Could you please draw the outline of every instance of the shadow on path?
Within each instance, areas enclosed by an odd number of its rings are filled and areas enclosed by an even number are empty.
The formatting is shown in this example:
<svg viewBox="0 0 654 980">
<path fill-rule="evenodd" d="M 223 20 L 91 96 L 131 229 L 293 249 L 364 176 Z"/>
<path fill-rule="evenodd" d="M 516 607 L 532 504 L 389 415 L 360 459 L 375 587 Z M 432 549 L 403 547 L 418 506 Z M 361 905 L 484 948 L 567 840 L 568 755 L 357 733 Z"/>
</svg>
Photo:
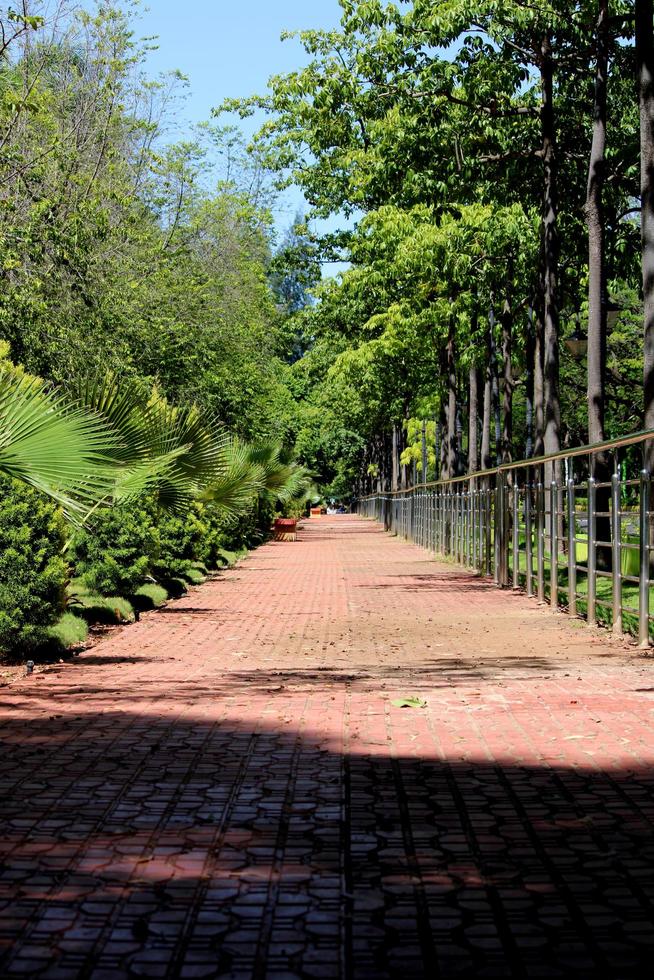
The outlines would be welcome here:
<svg viewBox="0 0 654 980">
<path fill-rule="evenodd" d="M 552 766 L 445 758 L 394 754 L 381 729 L 362 746 L 340 747 L 295 714 L 289 726 L 257 726 L 169 714 L 87 713 L 5 724 L 2 731 L 6 794 L 3 806 L 0 934 L 4 948 L 1 976 L 114 977 L 355 977 L 551 976 L 644 977 L 654 944 L 652 862 L 654 858 L 652 772 L 639 766 L 608 771 Z"/>
</svg>

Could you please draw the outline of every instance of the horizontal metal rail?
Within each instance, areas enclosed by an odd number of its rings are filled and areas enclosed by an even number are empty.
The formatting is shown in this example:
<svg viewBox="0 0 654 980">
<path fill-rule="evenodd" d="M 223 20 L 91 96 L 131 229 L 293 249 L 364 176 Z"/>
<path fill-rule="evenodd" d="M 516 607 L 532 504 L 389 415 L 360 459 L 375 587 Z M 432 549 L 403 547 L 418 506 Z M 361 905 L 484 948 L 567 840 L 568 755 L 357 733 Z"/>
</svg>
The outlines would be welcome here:
<svg viewBox="0 0 654 980">
<path fill-rule="evenodd" d="M 472 478 L 480 478 L 497 475 L 498 473 L 514 471 L 580 457 L 601 455 L 636 445 L 654 441 L 654 429 L 648 429 L 620 438 L 559 451 L 554 453 L 542 455 L 508 463 L 499 464 L 493 467 L 445 480 L 434 481 L 395 491 L 386 491 L 387 494 L 396 495 L 404 494 L 417 490 L 444 486 L 468 481 Z M 372 494 L 368 497 L 373 497 L 377 494 Z"/>
<path fill-rule="evenodd" d="M 654 445 L 654 429 L 617 439 L 494 467 L 456 478 L 421 484 L 410 488 L 367 495 L 357 500 L 357 512 L 382 522 L 386 529 L 494 579 L 498 587 L 522 589 L 555 607 L 564 607 L 572 615 L 585 617 L 590 624 L 605 623 L 617 634 L 627 631 L 637 635 L 641 648 L 650 647 L 653 621 L 650 614 L 654 544 L 651 505 L 651 475 L 645 466 L 638 473 L 631 457 L 631 475 L 625 471 L 624 451 L 634 446 Z"/>
</svg>

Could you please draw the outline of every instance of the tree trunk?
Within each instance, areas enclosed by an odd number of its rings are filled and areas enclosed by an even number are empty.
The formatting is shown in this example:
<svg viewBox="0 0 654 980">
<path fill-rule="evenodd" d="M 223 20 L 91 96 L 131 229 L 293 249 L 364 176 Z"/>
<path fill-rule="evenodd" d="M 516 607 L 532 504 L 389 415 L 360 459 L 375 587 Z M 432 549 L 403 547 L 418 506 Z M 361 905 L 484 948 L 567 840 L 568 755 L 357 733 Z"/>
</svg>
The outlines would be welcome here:
<svg viewBox="0 0 654 980">
<path fill-rule="evenodd" d="M 489 313 L 490 337 L 490 353 L 489 362 L 491 373 L 491 384 L 492 412 L 494 421 L 495 445 L 495 465 L 499 465 L 501 458 L 501 426 L 499 392 L 495 332 L 495 318 L 492 306 Z"/>
<path fill-rule="evenodd" d="M 451 317 L 446 351 L 447 365 L 447 433 L 446 437 L 447 447 L 445 458 L 445 468 L 443 474 L 443 479 L 450 479 L 457 474 L 457 387 L 454 329 L 454 323 Z"/>
<path fill-rule="evenodd" d="M 443 398 L 441 406 L 439 427 L 440 437 L 440 479 L 445 480 L 448 468 L 448 446 L 447 433 L 448 429 L 447 422 L 448 407 L 446 399 Z"/>
<path fill-rule="evenodd" d="M 489 341 L 488 356 L 485 371 L 483 402 L 482 438 L 481 445 L 481 468 L 485 470 L 491 468 L 493 464 L 491 453 L 491 427 L 492 405 L 492 376 L 491 357 L 492 349 Z"/>
<path fill-rule="evenodd" d="M 442 472 L 442 411 L 441 414 L 441 418 L 434 419 L 435 425 L 435 478 L 440 480 Z"/>
<path fill-rule="evenodd" d="M 593 133 L 587 185 L 587 196 L 585 210 L 588 232 L 589 262 L 589 282 L 588 297 L 589 301 L 587 375 L 588 421 L 588 442 L 592 443 L 604 440 L 606 357 L 606 280 L 605 257 L 605 222 L 603 204 L 603 195 L 605 179 L 606 118 L 607 112 L 607 82 L 609 47 L 609 0 L 598 0 L 597 46 L 593 118 Z"/>
<path fill-rule="evenodd" d="M 462 393 L 459 385 L 457 383 L 456 419 L 456 464 L 455 475 L 459 476 L 463 475 L 463 461 L 464 457 L 463 446 L 463 429 L 462 406 L 463 402 Z"/>
<path fill-rule="evenodd" d="M 646 428 L 654 428 L 654 47 L 653 26 L 654 0 L 636 0 L 635 11 L 636 55 L 640 113 L 641 189 L 641 217 L 642 269 L 644 308 L 644 424 Z M 650 472 L 654 472 L 654 442 L 646 445 L 646 465 Z"/>
<path fill-rule="evenodd" d="M 512 351 L 512 314 L 508 295 L 504 301 L 501 319 L 502 343 L 502 418 L 501 457 L 502 463 L 509 463 L 512 459 L 512 446 L 513 424 L 512 412 L 513 400 Z"/>
<path fill-rule="evenodd" d="M 400 452 L 398 432 L 398 427 L 395 423 L 393 427 L 392 438 L 392 491 L 395 492 L 399 489 L 399 458 Z"/>
<path fill-rule="evenodd" d="M 404 420 L 400 430 L 400 445 L 402 454 L 408 447 L 408 428 L 407 424 L 409 417 L 409 405 L 405 400 L 404 409 Z M 409 488 L 411 479 L 410 468 L 410 464 L 404 463 L 401 467 L 401 487 L 405 490 Z"/>
<path fill-rule="evenodd" d="M 525 345 L 526 372 L 525 387 L 526 406 L 525 410 L 526 418 L 526 431 L 525 458 L 530 460 L 534 451 L 534 370 L 535 344 L 533 314 L 531 306 L 528 313 L 528 322 Z"/>
<path fill-rule="evenodd" d="M 542 306 L 535 309 L 534 330 L 534 457 L 543 456 L 544 450 L 544 390 L 543 367 L 543 327 Z"/>
<path fill-rule="evenodd" d="M 609 50 L 609 0 L 598 0 L 598 16 L 596 32 L 596 61 L 593 116 L 593 132 L 588 173 L 585 213 L 588 232 L 588 249 L 589 255 L 587 385 L 588 419 L 588 442 L 592 443 L 604 441 L 607 328 L 605 244 L 605 220 L 603 204 L 607 115 L 607 81 Z M 609 486 L 599 486 L 597 493 L 597 506 L 599 514 L 596 528 L 597 540 L 611 541 L 611 522 L 609 513 L 611 495 Z M 593 477 L 600 483 L 606 483 L 610 478 L 609 461 L 606 454 L 592 456 Z M 603 570 L 609 570 L 612 562 L 611 547 L 597 545 L 597 566 Z"/>
<path fill-rule="evenodd" d="M 421 462 L 422 464 L 421 483 L 427 483 L 428 473 L 427 437 L 427 423 L 423 419 L 421 427 Z"/>
<path fill-rule="evenodd" d="M 558 210 L 558 171 L 556 155 L 556 139 L 554 119 L 554 104 L 553 81 L 554 69 L 550 37 L 546 35 L 542 38 L 540 64 L 542 100 L 541 108 L 542 152 L 544 175 L 542 222 L 543 256 L 544 341 L 543 360 L 544 419 L 544 453 L 557 452 L 560 448 L 559 348 L 558 281 L 559 250 L 557 224 Z"/>
<path fill-rule="evenodd" d="M 473 366 L 469 371 L 469 406 L 468 429 L 468 473 L 475 473 L 479 468 L 478 431 L 479 403 L 479 377 L 477 368 Z"/>
</svg>

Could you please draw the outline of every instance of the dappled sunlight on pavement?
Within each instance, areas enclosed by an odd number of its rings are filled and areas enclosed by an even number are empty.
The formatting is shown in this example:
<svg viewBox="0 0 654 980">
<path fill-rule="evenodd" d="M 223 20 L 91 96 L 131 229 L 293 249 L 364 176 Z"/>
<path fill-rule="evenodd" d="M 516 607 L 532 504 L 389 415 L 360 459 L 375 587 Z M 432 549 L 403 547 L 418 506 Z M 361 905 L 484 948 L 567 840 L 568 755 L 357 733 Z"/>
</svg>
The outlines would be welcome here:
<svg viewBox="0 0 654 980">
<path fill-rule="evenodd" d="M 296 543 L 269 543 L 234 568 L 130 628 L 114 631 L 85 655 L 0 689 L 3 785 L 0 891 L 0 975 L 58 978 L 185 977 L 326 978 L 496 976 L 644 977 L 653 951 L 654 673 L 651 661 L 629 646 L 444 564 L 355 517 L 332 517 L 306 523 Z M 416 696 L 425 707 L 399 708 L 392 701 Z"/>
</svg>

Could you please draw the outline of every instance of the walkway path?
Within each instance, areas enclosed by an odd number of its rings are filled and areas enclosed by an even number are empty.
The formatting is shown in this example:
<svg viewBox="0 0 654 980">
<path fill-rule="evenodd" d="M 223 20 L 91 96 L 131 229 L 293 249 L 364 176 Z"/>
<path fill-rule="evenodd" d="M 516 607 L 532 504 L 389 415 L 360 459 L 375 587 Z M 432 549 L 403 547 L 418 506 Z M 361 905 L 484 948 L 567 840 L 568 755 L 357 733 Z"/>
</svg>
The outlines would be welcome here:
<svg viewBox="0 0 654 980">
<path fill-rule="evenodd" d="M 356 518 L 336 516 L 307 525 L 297 543 L 269 543 L 223 576 L 127 629 L 115 631 L 84 656 L 1 689 L 3 788 L 0 890 L 0 976 L 119 980 L 124 977 L 345 978 L 495 976 L 631 977 L 648 975 L 653 946 L 654 858 L 654 663 L 607 636 L 431 560 L 426 553 Z M 416 694 L 427 707 L 397 708 L 391 701 Z"/>
</svg>

